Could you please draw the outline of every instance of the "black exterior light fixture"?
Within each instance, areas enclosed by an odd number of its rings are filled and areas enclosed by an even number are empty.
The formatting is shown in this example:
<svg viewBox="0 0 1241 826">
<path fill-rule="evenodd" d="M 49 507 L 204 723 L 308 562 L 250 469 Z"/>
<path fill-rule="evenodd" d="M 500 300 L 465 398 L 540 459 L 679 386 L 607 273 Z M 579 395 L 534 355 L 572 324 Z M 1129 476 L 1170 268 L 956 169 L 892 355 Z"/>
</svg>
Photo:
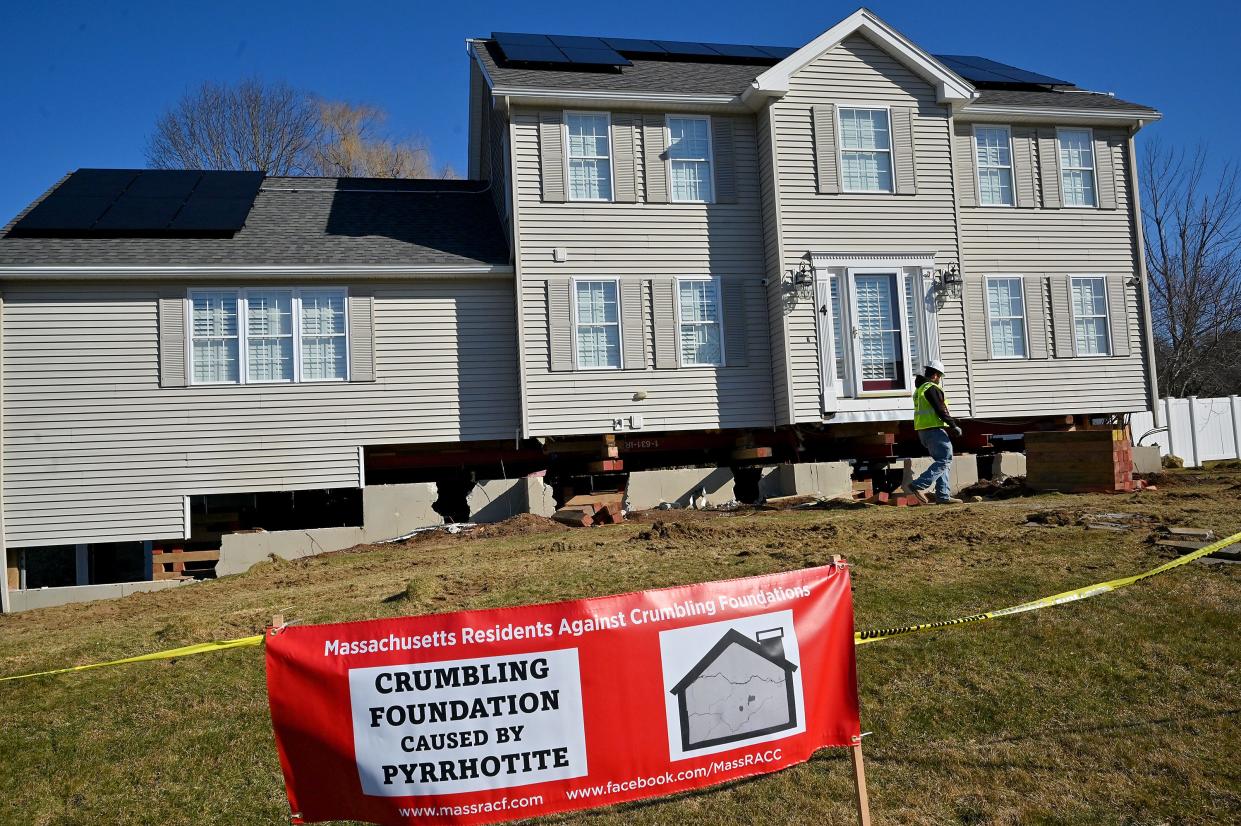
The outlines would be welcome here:
<svg viewBox="0 0 1241 826">
<path fill-rule="evenodd" d="M 952 263 L 947 268 L 936 273 L 936 290 L 947 298 L 958 298 L 962 295 L 963 283 L 963 278 L 957 263 Z"/>
<path fill-rule="evenodd" d="M 813 287 L 813 270 L 809 263 L 803 260 L 799 264 L 798 269 L 792 273 L 792 282 L 797 294 L 801 298 L 808 298 L 811 296 Z"/>
</svg>

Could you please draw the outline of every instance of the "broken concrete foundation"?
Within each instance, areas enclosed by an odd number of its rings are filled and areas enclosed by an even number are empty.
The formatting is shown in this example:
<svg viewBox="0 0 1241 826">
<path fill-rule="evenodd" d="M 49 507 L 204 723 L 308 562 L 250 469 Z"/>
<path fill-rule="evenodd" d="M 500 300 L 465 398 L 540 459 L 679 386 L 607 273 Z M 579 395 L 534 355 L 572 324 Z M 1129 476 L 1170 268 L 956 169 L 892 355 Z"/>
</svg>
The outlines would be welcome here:
<svg viewBox="0 0 1241 826">
<path fill-rule="evenodd" d="M 949 478 L 949 485 L 952 492 L 956 493 L 965 488 L 977 483 L 979 479 L 977 455 L 972 454 L 958 454 L 953 457 Z M 902 484 L 907 484 L 919 476 L 931 465 L 932 461 L 931 457 L 917 457 L 903 460 L 903 475 Z"/>
<path fill-rule="evenodd" d="M 852 494 L 852 466 L 847 462 L 787 463 L 764 469 L 759 481 L 759 494 L 764 499 L 795 495 L 850 498 Z"/>
<path fill-rule="evenodd" d="M 241 573 L 272 555 L 290 560 L 342 549 L 365 543 L 391 539 L 422 528 L 443 524 L 443 518 L 431 508 L 438 495 L 436 483 L 415 483 L 411 484 L 369 486 L 363 489 L 363 526 L 277 531 L 258 531 L 227 534 L 222 537 L 220 558 L 216 565 L 216 576 Z"/>
<path fill-rule="evenodd" d="M 692 468 L 669 470 L 636 471 L 630 474 L 626 495 L 628 510 L 646 510 L 658 507 L 662 502 L 682 507 L 689 507 L 698 502 L 710 507 L 723 505 L 735 500 L 734 480 L 732 471 L 726 467 Z"/>
<path fill-rule="evenodd" d="M 1002 481 L 1008 478 L 1019 477 L 1023 479 L 1026 475 L 1026 459 L 1024 453 L 1014 452 L 997 452 L 992 458 L 990 478 L 995 481 Z"/>
<path fill-rule="evenodd" d="M 501 521 L 523 513 L 533 513 L 540 516 L 550 517 L 556 510 L 553 492 L 541 476 L 533 476 L 512 480 L 489 480 L 478 482 L 467 497 L 471 523 L 492 523 Z"/>
<path fill-rule="evenodd" d="M 14 612 L 108 599 L 113 599 L 136 593 L 151 592 L 181 585 L 194 580 L 162 580 L 124 583 L 37 588 L 24 590 L 11 589 L 9 593 L 10 611 Z"/>
</svg>

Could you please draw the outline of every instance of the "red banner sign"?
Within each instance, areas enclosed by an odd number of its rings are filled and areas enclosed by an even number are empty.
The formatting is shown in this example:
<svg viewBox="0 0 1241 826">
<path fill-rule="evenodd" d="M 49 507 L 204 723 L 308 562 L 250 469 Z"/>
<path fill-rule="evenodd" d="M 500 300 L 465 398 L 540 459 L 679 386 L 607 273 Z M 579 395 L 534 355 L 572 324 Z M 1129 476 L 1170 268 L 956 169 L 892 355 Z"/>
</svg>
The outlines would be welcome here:
<svg viewBox="0 0 1241 826">
<path fill-rule="evenodd" d="M 269 702 L 294 822 L 353 819 L 383 824 L 482 823 L 510 820 L 672 793 L 772 771 L 805 761 L 819 747 L 852 745 L 859 732 L 849 571 L 842 565 L 794 572 L 554 604 L 316 626 L 289 626 L 269 633 L 266 646 Z"/>
</svg>

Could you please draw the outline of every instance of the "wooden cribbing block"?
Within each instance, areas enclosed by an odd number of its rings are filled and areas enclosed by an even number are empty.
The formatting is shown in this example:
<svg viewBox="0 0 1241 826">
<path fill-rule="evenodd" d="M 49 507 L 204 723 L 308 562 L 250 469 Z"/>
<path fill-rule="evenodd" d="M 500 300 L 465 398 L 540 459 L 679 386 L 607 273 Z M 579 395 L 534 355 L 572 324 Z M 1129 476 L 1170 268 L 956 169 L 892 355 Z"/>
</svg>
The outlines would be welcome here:
<svg viewBox="0 0 1241 826">
<path fill-rule="evenodd" d="M 592 515 L 582 508 L 564 508 L 555 512 L 552 517 L 556 521 L 574 527 L 590 527 L 593 523 Z"/>
<path fill-rule="evenodd" d="M 588 471 L 597 473 L 623 471 L 623 460 L 617 459 L 607 459 L 600 461 L 592 462 L 587 465 Z"/>
</svg>

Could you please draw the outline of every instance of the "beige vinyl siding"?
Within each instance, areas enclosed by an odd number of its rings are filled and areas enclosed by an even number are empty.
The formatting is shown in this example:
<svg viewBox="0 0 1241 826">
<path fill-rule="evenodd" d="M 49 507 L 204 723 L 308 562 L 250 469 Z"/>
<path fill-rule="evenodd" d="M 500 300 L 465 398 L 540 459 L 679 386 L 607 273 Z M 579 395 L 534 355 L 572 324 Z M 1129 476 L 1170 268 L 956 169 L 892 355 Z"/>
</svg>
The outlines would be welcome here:
<svg viewBox="0 0 1241 826">
<path fill-rule="evenodd" d="M 774 104 L 779 172 L 779 204 L 783 242 L 782 270 L 795 269 L 807 251 L 887 253 L 935 252 L 937 269 L 958 261 L 948 110 L 937 103 L 934 89 L 866 38 L 852 35 L 792 76 L 788 95 Z M 812 107 L 853 103 L 911 107 L 916 181 L 916 194 L 818 194 Z M 795 422 L 823 420 L 819 355 L 813 299 L 801 299 L 787 315 Z M 941 355 L 952 374 L 965 376 L 963 321 L 960 302 L 953 301 L 937 313 Z M 968 416 L 968 399 L 962 383 L 953 400 L 955 412 Z"/>
<path fill-rule="evenodd" d="M 765 300 L 761 283 L 765 275 L 754 122 L 751 116 L 734 116 L 737 203 L 695 204 L 647 203 L 644 190 L 646 156 L 643 129 L 635 129 L 633 140 L 638 203 L 545 202 L 541 197 L 538 111 L 513 109 L 516 183 L 520 228 L 521 318 L 523 336 L 528 436 L 548 436 L 612 432 L 614 419 L 642 415 L 644 431 L 734 427 L 764 427 L 772 425 L 772 386 L 766 313 L 746 312 L 746 366 L 657 369 L 653 321 L 664 309 L 648 305 L 644 314 L 646 368 L 639 369 L 550 372 L 547 284 L 550 279 L 601 278 L 643 282 L 643 301 L 668 293 L 653 286 L 683 276 L 722 278 L 722 298 L 740 285 L 750 306 L 762 306 Z M 559 246 L 567 250 L 567 262 L 555 263 L 552 252 Z M 648 393 L 643 401 L 633 399 L 638 390 Z"/>
<path fill-rule="evenodd" d="M 772 378 L 774 424 L 779 425 L 791 423 L 790 388 L 788 364 L 787 329 L 785 324 L 783 290 L 784 278 L 782 267 L 779 201 L 776 189 L 775 159 L 773 154 L 772 127 L 773 109 L 766 107 L 756 116 L 765 267 L 765 275 L 768 281 L 765 298 L 768 319 Z"/>
<path fill-rule="evenodd" d="M 514 438 L 518 422 L 512 282 L 428 280 L 364 285 L 374 296 L 375 378 L 374 382 L 160 388 L 157 301 L 161 286 L 6 284 L 3 335 L 5 540 L 10 547 L 182 537 L 184 494 L 353 487 L 360 482 L 359 445 Z"/>
<path fill-rule="evenodd" d="M 1121 276 L 1123 281 L 1136 274 L 1126 147 L 1123 131 L 1095 128 L 1096 147 L 1110 137 L 1110 157 L 1097 156 L 1096 165 L 1110 162 L 1117 201 L 1117 209 L 1046 208 L 1040 196 L 1037 208 L 963 207 L 960 211 L 962 244 L 967 280 L 991 273 L 1019 273 L 1031 278 L 1082 274 Z M 1148 393 L 1141 328 L 1141 301 L 1136 287 L 1126 286 L 1125 319 L 1110 313 L 1109 324 L 1124 323 L 1130 344 L 1128 357 L 1058 357 L 1051 296 L 1045 305 L 1045 330 L 1049 359 L 990 361 L 984 353 L 974 355 L 971 371 L 977 415 L 997 417 L 1043 414 L 1076 414 L 1138 411 L 1148 408 Z M 985 325 L 985 319 L 971 309 L 970 324 Z M 1037 141 L 1030 141 L 1035 156 L 1044 147 Z M 1027 132 L 1018 125 L 1013 128 L 1014 139 Z M 1034 191 L 1043 191 L 1038 180 Z M 1036 175 L 1042 165 L 1035 163 Z"/>
</svg>

